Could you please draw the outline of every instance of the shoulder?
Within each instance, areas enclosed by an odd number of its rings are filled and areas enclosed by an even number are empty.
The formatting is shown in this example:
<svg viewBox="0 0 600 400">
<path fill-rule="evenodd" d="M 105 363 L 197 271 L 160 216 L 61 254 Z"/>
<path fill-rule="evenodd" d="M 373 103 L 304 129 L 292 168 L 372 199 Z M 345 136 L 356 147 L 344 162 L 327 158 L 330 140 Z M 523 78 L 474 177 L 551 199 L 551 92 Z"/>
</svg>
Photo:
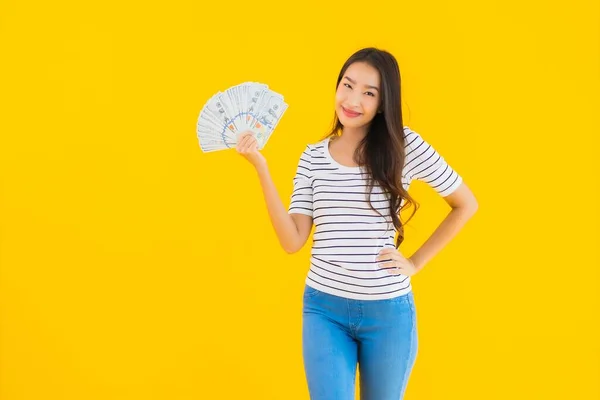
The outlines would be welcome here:
<svg viewBox="0 0 600 400">
<path fill-rule="evenodd" d="M 310 158 L 315 158 L 323 157 L 325 153 L 324 152 L 325 147 L 327 144 L 328 140 L 327 138 L 314 142 L 308 143 L 305 147 L 303 153 L 304 154 L 308 156 Z"/>
<path fill-rule="evenodd" d="M 318 151 L 322 152 L 329 139 L 327 138 L 325 138 L 316 142 L 313 142 L 307 145 L 311 150 L 312 151 Z"/>
<path fill-rule="evenodd" d="M 326 139 L 315 142 L 311 142 L 304 145 L 301 152 L 299 159 L 299 168 L 303 168 L 307 171 L 311 171 L 313 162 L 317 161 L 318 163 L 319 158 L 323 158 L 323 150 L 326 143 Z"/>
<path fill-rule="evenodd" d="M 405 125 L 403 128 L 403 131 L 405 143 L 405 148 L 410 149 L 423 143 L 424 140 L 420 134 L 408 126 Z"/>
</svg>

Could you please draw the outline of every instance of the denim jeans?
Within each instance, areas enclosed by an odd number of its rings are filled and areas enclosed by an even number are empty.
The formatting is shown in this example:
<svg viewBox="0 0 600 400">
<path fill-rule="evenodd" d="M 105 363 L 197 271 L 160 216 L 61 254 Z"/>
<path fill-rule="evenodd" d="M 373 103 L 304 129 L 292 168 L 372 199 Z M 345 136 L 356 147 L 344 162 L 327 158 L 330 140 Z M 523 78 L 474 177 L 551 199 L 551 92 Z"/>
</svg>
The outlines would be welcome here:
<svg viewBox="0 0 600 400">
<path fill-rule="evenodd" d="M 412 291 L 392 299 L 382 300 L 354 300 L 325 293 L 309 286 L 305 286 L 303 300 L 302 337 L 304 367 L 311 400 L 354 400 L 357 364 L 359 372 L 361 400 L 402 400 L 410 374 L 416 358 L 417 346 L 416 312 Z"/>
</svg>

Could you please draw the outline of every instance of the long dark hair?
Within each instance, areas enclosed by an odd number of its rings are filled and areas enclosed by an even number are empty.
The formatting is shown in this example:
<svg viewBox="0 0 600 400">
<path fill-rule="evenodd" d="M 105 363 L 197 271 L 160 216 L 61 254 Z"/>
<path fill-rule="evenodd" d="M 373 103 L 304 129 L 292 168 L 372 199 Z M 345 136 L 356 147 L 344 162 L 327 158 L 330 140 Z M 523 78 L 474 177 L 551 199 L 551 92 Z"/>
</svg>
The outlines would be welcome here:
<svg viewBox="0 0 600 400">
<path fill-rule="evenodd" d="M 407 207 L 414 206 L 413 212 L 406 223 L 413 217 L 419 207 L 418 203 L 409 195 L 402 185 L 403 170 L 405 159 L 405 139 L 400 97 L 401 87 L 401 78 L 398 64 L 394 56 L 386 51 L 370 47 L 355 52 L 344 64 L 337 79 L 336 89 L 349 66 L 356 62 L 364 62 L 377 69 L 380 75 L 381 91 L 381 113 L 377 113 L 371 122 L 366 136 L 359 144 L 354 155 L 359 165 L 364 166 L 368 175 L 368 201 L 370 206 L 374 211 L 378 212 L 373 206 L 370 199 L 374 183 L 377 182 L 380 186 L 389 196 L 389 208 L 393 223 L 398 233 L 396 241 L 396 249 L 404 241 L 404 225 L 400 218 L 400 212 Z M 332 130 L 325 137 L 336 136 L 341 132 L 343 127 L 335 113 Z M 405 202 L 400 209 L 400 203 L 404 198 Z"/>
</svg>

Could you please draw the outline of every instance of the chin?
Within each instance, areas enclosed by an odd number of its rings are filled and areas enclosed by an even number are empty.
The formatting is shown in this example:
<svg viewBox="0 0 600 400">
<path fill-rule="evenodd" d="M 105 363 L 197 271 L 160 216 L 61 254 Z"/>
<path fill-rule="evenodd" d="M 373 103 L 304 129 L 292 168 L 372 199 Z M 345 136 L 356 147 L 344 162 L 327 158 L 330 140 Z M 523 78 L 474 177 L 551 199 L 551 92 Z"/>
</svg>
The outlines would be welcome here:
<svg viewBox="0 0 600 400">
<path fill-rule="evenodd" d="M 349 118 L 343 115 L 339 116 L 338 114 L 338 119 L 342 126 L 349 128 L 360 128 L 365 126 L 368 125 L 368 122 L 365 122 L 365 119 L 363 115 L 361 118 Z"/>
<path fill-rule="evenodd" d="M 340 120 L 341 123 L 344 127 L 349 128 L 361 128 L 368 124 L 365 123 L 360 121 L 356 121 L 352 120 L 348 121 Z"/>
</svg>

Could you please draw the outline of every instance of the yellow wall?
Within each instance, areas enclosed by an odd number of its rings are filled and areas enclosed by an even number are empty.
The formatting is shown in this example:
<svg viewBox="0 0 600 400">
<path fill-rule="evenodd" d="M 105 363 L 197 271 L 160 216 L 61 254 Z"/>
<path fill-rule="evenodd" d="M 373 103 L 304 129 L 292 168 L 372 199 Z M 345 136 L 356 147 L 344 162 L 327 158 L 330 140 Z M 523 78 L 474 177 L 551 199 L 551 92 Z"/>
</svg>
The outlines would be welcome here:
<svg viewBox="0 0 600 400">
<path fill-rule="evenodd" d="M 288 204 L 297 160 L 305 145 L 319 139 L 331 123 L 335 79 L 344 59 L 361 46 L 375 45 L 393 51 L 402 66 L 404 122 L 431 142 L 462 175 L 479 199 L 480 210 L 455 240 L 414 278 L 421 345 L 406 399 L 596 399 L 600 397 L 598 210 L 599 2 L 579 0 L 566 2 L 372 2 L 352 1 L 295 3 L 256 1 L 201 6 L 180 2 L 122 4 L 118 2 L 0 2 L 0 264 L 1 345 L 0 392 L 1 400 L 308 399 L 301 358 L 301 298 L 310 245 L 291 257 L 281 250 L 269 222 L 256 174 L 235 151 L 202 154 L 194 131 L 199 110 L 212 93 L 247 80 L 265 82 L 291 105 L 264 152 L 283 201 Z M 444 201 L 420 181 L 410 189 L 423 206 L 411 223 L 401 250 L 409 256 L 449 211 Z"/>
</svg>

